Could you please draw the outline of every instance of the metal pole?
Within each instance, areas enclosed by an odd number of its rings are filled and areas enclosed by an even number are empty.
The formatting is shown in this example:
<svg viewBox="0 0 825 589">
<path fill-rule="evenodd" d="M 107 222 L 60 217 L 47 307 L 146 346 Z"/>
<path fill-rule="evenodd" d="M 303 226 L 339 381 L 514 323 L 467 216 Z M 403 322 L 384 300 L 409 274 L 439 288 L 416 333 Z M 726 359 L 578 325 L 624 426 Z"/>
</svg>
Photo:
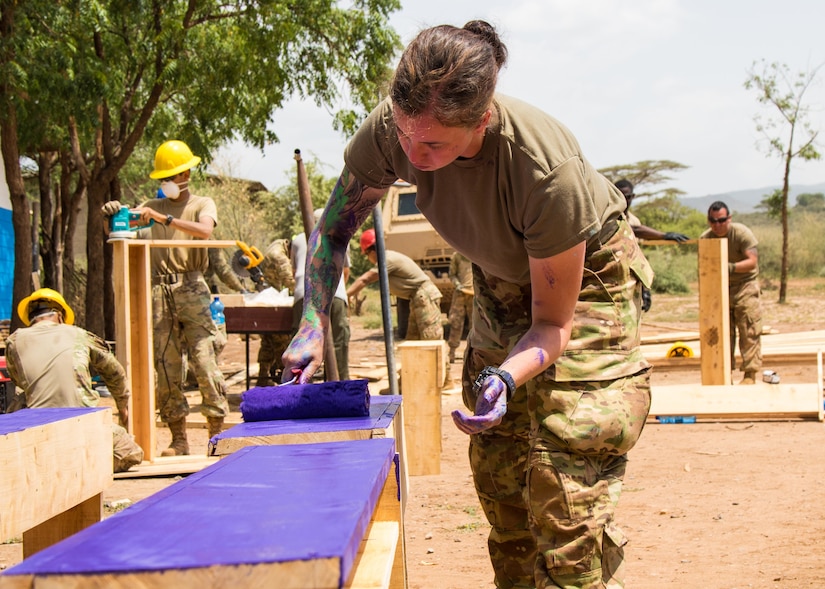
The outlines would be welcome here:
<svg viewBox="0 0 825 589">
<path fill-rule="evenodd" d="M 397 371 L 393 346 L 393 332 L 388 275 L 386 267 L 382 217 L 379 203 L 373 210 L 374 229 L 376 236 L 376 244 L 377 264 L 381 297 L 385 348 L 390 394 L 395 395 L 400 394 L 397 379 Z"/>
<path fill-rule="evenodd" d="M 306 170 L 301 157 L 300 149 L 295 149 L 294 158 L 297 163 L 297 181 L 299 196 L 299 201 L 307 244 L 307 257 L 305 261 L 309 262 L 309 255 L 308 248 L 310 235 L 314 227 L 313 207 Z M 339 376 L 334 347 L 334 343 L 329 323 L 325 329 L 324 346 L 324 372 L 326 381 L 339 381 Z"/>
</svg>

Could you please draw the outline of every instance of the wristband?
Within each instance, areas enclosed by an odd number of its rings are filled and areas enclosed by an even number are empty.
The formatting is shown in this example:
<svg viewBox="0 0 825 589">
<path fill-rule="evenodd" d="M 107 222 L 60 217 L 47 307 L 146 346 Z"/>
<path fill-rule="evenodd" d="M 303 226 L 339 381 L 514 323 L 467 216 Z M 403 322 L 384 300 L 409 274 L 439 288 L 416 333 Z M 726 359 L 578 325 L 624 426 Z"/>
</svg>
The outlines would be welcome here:
<svg viewBox="0 0 825 589">
<path fill-rule="evenodd" d="M 735 273 L 735 263 L 729 263 L 728 266 L 729 272 L 730 274 Z"/>
<path fill-rule="evenodd" d="M 490 376 L 495 376 L 501 379 L 505 383 L 507 390 L 507 401 L 509 402 L 516 390 L 516 386 L 513 378 L 510 373 L 502 369 L 490 366 L 486 366 L 479 374 L 475 380 L 473 385 L 474 391 L 478 392 L 486 378 Z"/>
<path fill-rule="evenodd" d="M 164 225 L 167 226 L 171 225 L 171 224 L 174 219 L 174 217 L 170 214 L 169 213 L 166 217 L 166 219 Z"/>
</svg>

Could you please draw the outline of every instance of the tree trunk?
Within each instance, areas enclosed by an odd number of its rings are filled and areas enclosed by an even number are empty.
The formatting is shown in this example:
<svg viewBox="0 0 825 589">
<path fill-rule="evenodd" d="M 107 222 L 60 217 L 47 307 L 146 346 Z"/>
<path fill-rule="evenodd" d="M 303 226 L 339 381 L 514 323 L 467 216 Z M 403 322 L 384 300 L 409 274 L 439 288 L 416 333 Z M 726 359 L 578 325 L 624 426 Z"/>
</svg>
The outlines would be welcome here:
<svg viewBox="0 0 825 589">
<path fill-rule="evenodd" d="M 17 139 L 17 121 L 15 107 L 9 103 L 4 117 L 0 117 L 0 146 L 2 150 L 5 171 L 12 207 L 12 220 L 15 237 L 15 265 L 12 310 L 16 309 L 18 302 L 32 293 L 31 281 L 32 261 L 31 218 L 20 167 Z M 22 326 L 20 318 L 12 312 L 10 332 Z"/>
<path fill-rule="evenodd" d="M 786 303 L 788 272 L 788 243 L 789 239 L 788 230 L 788 207 L 789 185 L 789 179 L 792 156 L 791 149 L 792 142 L 791 140 L 786 157 L 782 192 L 781 213 L 782 235 L 782 250 L 780 280 L 779 297 L 778 302 L 781 304 Z"/>
<path fill-rule="evenodd" d="M 104 296 L 104 287 L 106 280 L 104 260 L 104 233 L 103 216 L 100 211 L 105 201 L 105 195 L 108 189 L 108 183 L 91 181 L 88 191 L 88 203 L 86 245 L 87 263 L 87 277 L 85 299 L 86 329 L 105 338 Z"/>
</svg>

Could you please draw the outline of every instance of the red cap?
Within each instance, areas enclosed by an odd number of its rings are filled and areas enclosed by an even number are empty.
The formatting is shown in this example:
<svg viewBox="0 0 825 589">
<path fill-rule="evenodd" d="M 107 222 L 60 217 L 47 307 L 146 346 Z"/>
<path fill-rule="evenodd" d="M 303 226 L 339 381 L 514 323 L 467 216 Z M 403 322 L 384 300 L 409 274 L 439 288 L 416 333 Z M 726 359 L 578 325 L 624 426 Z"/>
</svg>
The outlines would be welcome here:
<svg viewBox="0 0 825 589">
<path fill-rule="evenodd" d="M 366 254 L 367 250 L 375 245 L 376 241 L 375 229 L 368 229 L 363 232 L 360 238 L 360 245 L 362 253 Z"/>
</svg>

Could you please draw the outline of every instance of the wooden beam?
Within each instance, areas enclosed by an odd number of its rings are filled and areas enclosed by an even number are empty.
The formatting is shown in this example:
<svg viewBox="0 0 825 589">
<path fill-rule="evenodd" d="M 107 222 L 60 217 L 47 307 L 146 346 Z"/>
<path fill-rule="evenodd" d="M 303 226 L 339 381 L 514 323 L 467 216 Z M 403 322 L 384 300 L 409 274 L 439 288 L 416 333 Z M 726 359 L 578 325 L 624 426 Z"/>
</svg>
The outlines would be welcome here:
<svg viewBox="0 0 825 589">
<path fill-rule="evenodd" d="M 110 408 L 47 408 L 43 409 L 28 409 L 0 416 L 0 496 L 6 499 L 0 509 L 0 539 L 5 540 L 22 534 L 24 538 L 24 555 L 28 556 L 41 548 L 78 531 L 101 517 L 100 493 L 112 484 L 112 413 Z M 33 546 L 25 545 L 28 539 Z"/>
<path fill-rule="evenodd" d="M 401 384 L 405 410 L 405 430 L 407 445 L 407 470 L 410 475 L 440 475 L 441 435 L 441 392 L 444 379 L 444 370 L 446 354 L 444 340 L 423 341 L 405 341 L 398 346 L 401 359 Z"/>
<path fill-rule="evenodd" d="M 731 367 L 728 282 L 727 266 L 728 262 L 727 247 L 727 239 L 701 239 L 699 243 L 699 313 L 700 338 L 702 343 L 701 368 L 703 385 L 731 385 Z"/>
</svg>

